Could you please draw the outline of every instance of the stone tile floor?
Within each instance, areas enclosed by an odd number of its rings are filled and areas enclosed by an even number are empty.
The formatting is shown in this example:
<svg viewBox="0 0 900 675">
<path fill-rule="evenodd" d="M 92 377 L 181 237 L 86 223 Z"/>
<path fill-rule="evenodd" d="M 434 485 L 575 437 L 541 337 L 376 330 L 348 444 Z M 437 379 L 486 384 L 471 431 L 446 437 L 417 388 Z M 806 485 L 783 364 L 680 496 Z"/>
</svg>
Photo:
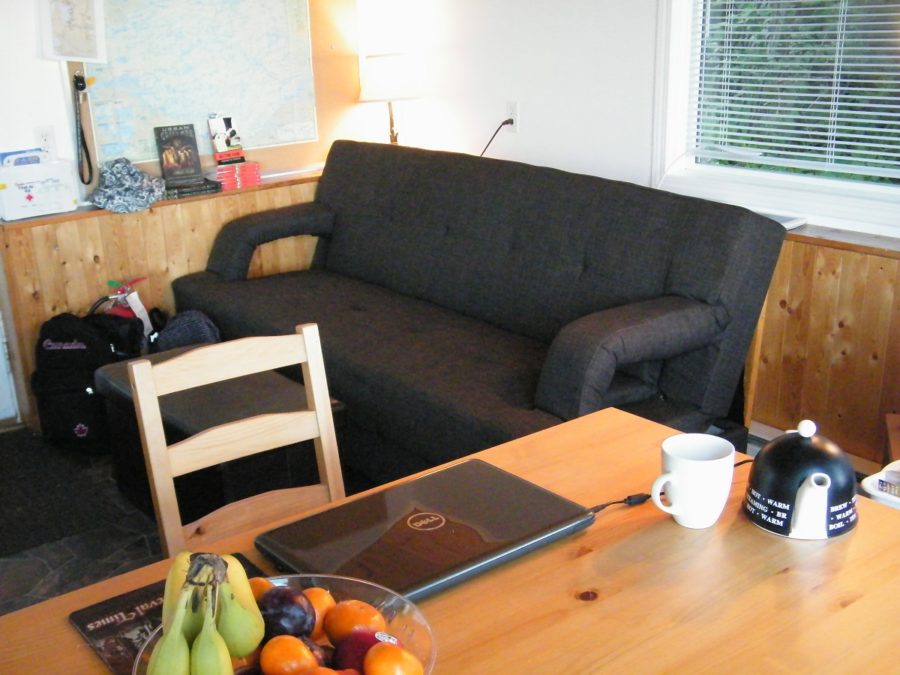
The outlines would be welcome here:
<svg viewBox="0 0 900 675">
<path fill-rule="evenodd" d="M 104 458 L 96 461 L 83 472 L 84 480 L 92 481 L 96 490 L 101 491 L 111 511 L 116 514 L 115 519 L 98 518 L 98 527 L 4 557 L 0 557 L 0 614 L 5 614 L 156 561 L 162 558 L 155 522 L 128 502 L 120 493 L 112 477 L 110 459 Z"/>
</svg>

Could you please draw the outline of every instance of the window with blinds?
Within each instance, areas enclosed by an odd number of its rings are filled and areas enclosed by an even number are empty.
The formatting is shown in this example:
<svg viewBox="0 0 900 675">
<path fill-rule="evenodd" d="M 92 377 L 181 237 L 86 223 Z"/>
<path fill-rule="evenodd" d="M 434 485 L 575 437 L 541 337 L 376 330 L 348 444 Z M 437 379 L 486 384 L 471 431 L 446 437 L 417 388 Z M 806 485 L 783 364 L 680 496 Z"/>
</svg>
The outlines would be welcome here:
<svg viewBox="0 0 900 675">
<path fill-rule="evenodd" d="M 697 162 L 900 184 L 900 2 L 875 0 L 698 0 L 694 15 L 695 62 L 692 71 L 696 127 L 690 142 Z"/>
</svg>

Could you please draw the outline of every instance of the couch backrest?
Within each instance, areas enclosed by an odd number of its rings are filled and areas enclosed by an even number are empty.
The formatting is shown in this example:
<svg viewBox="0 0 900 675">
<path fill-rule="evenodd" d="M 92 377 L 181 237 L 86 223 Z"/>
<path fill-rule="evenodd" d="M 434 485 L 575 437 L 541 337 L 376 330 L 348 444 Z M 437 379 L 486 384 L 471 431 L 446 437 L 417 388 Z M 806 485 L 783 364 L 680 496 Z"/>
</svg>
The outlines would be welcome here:
<svg viewBox="0 0 900 675">
<path fill-rule="evenodd" d="M 324 262 L 325 268 L 432 302 L 549 343 L 563 326 L 578 317 L 609 307 L 668 294 L 682 295 L 726 307 L 732 319 L 742 314 L 742 305 L 757 295 L 760 305 L 784 231 L 777 223 L 740 208 L 616 181 L 513 162 L 398 146 L 340 141 L 332 145 L 315 199 L 335 211 L 336 219 Z M 662 378 L 671 394 L 700 403 L 722 349 L 718 346 L 666 365 Z M 735 348 L 745 350 L 756 314 L 743 320 Z M 756 264 L 761 269 L 759 288 L 750 289 Z M 733 378 L 726 378 L 726 387 L 733 387 Z"/>
<path fill-rule="evenodd" d="M 627 184 L 524 164 L 421 149 L 340 141 L 333 145 L 315 198 L 337 213 L 327 255 L 326 268 L 445 306 L 510 330 L 549 342 L 564 324 L 591 311 L 663 294 L 678 234 L 671 226 L 674 196 Z"/>
</svg>

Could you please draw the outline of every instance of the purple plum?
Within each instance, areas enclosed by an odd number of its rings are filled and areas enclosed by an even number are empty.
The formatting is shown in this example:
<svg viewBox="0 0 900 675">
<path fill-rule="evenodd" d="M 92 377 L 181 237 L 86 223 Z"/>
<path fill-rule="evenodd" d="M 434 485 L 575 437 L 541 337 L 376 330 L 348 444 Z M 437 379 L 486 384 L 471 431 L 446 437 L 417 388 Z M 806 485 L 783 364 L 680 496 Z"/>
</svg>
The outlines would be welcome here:
<svg viewBox="0 0 900 675">
<path fill-rule="evenodd" d="M 314 628 L 316 615 L 314 608 L 301 590 L 280 586 L 275 586 L 264 593 L 259 600 L 258 604 L 265 623 L 266 630 L 265 639 L 284 634 L 300 637 L 309 635 Z"/>
</svg>

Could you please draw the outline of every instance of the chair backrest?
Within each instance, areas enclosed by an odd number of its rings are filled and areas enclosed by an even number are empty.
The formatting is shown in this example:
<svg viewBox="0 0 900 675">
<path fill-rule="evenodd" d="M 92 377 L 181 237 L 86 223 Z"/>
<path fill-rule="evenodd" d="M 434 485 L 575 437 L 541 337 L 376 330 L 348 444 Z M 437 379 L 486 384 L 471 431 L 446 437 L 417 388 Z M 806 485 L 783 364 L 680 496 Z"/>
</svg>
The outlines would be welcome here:
<svg viewBox="0 0 900 675">
<path fill-rule="evenodd" d="M 218 464 L 303 441 L 314 440 L 320 484 L 307 488 L 322 495 L 316 501 L 323 503 L 345 496 L 318 329 L 315 323 L 297 326 L 297 334 L 246 338 L 202 346 L 154 365 L 144 358 L 130 363 L 129 374 L 151 490 L 163 549 L 170 556 L 184 549 L 186 545 L 173 478 Z M 299 400 L 296 411 L 261 414 L 212 427 L 174 444 L 167 445 L 158 397 L 213 383 L 297 364 L 301 366 L 306 392 L 306 409 Z"/>
</svg>

